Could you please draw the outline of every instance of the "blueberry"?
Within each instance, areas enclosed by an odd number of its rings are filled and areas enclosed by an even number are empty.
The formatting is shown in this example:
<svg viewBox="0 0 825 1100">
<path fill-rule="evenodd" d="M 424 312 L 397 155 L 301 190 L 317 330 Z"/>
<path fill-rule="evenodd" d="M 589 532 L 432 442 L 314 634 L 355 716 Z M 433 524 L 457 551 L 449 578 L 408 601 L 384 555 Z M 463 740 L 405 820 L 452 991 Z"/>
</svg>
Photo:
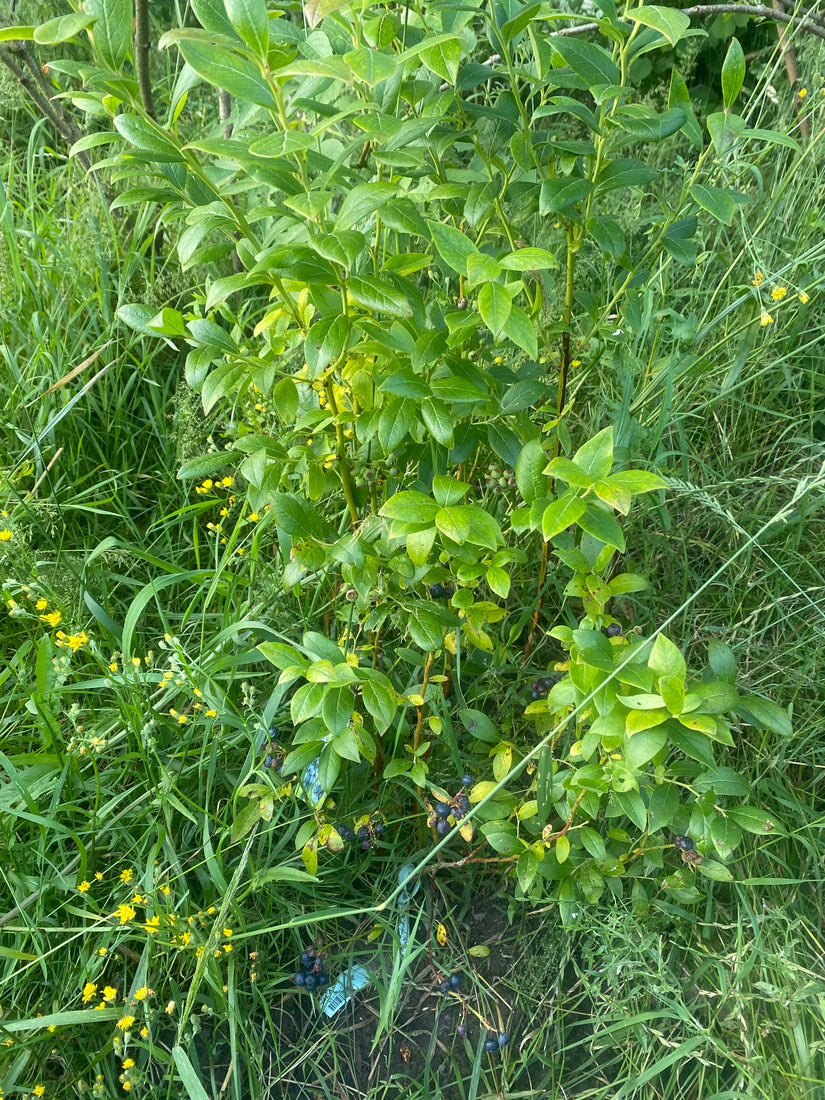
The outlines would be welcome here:
<svg viewBox="0 0 825 1100">
<path fill-rule="evenodd" d="M 273 740 L 277 740 L 280 735 L 280 730 L 274 726 L 270 726 L 269 731 L 269 737 Z"/>
<path fill-rule="evenodd" d="M 445 994 L 449 992 L 451 988 L 450 982 L 447 980 L 443 980 L 440 984 L 439 988 L 441 993 Z"/>
<path fill-rule="evenodd" d="M 608 637 L 615 637 L 619 636 L 622 632 L 621 626 L 617 623 L 610 623 L 606 628 L 606 633 Z"/>
<path fill-rule="evenodd" d="M 484 1044 L 484 1050 L 489 1053 L 493 1053 L 497 1051 L 499 1047 L 497 1039 L 493 1038 L 488 1038 Z"/>
<path fill-rule="evenodd" d="M 304 986 L 306 978 L 306 975 L 301 971 L 297 971 L 293 976 L 294 983 L 298 986 Z"/>
<path fill-rule="evenodd" d="M 468 772 L 461 777 L 461 784 L 466 787 L 471 786 L 473 782 L 473 777 Z"/>
<path fill-rule="evenodd" d="M 463 813 L 467 813 L 470 808 L 470 802 L 469 797 L 465 794 L 460 794 L 456 800 L 457 808 Z"/>
<path fill-rule="evenodd" d="M 371 849 L 371 842 L 368 838 L 361 841 L 361 847 L 362 851 L 367 852 Z"/>
<path fill-rule="evenodd" d="M 305 983 L 304 981 L 305 988 L 311 991 L 315 989 L 317 985 L 318 980 L 315 975 L 310 974 L 305 977 Z"/>
<path fill-rule="evenodd" d="M 507 1046 L 510 1040 L 509 1034 L 505 1032 L 499 1033 L 498 1040 L 497 1040 L 499 1048 L 503 1048 Z"/>
<path fill-rule="evenodd" d="M 367 826 L 360 826 L 355 835 L 360 840 L 365 840 L 369 839 L 369 830 Z"/>
<path fill-rule="evenodd" d="M 274 765 L 275 759 L 272 755 L 268 753 L 265 758 L 264 763 L 264 767 L 270 768 Z"/>
<path fill-rule="evenodd" d="M 453 989 L 459 989 L 461 982 L 461 977 L 459 973 L 451 973 L 449 980 L 450 987 Z"/>
<path fill-rule="evenodd" d="M 673 837 L 673 842 L 676 847 L 683 851 L 691 851 L 695 849 L 695 843 L 691 837 L 679 834 Z"/>
<path fill-rule="evenodd" d="M 458 1024 L 456 1031 L 457 1035 L 462 1038 L 466 1036 L 467 1032 L 467 1027 L 463 1024 Z"/>
<path fill-rule="evenodd" d="M 444 593 L 443 587 L 440 583 L 436 583 L 429 586 L 429 594 L 431 598 L 438 599 L 442 597 Z"/>
<path fill-rule="evenodd" d="M 383 822 L 379 822 L 375 824 L 374 829 L 375 833 L 379 836 L 383 836 L 386 830 L 386 828 Z"/>
<path fill-rule="evenodd" d="M 314 950 L 311 955 L 309 950 L 307 950 L 302 953 L 300 961 L 302 966 L 306 969 L 311 969 L 314 963 Z"/>
<path fill-rule="evenodd" d="M 354 840 L 356 835 L 354 830 L 350 827 L 346 827 L 340 834 L 344 840 L 350 842 Z"/>
<path fill-rule="evenodd" d="M 450 830 L 450 826 L 447 820 L 442 818 L 437 821 L 436 825 L 436 829 L 437 833 L 441 836 L 445 836 Z"/>
<path fill-rule="evenodd" d="M 449 816 L 451 812 L 451 808 L 449 804 L 445 802 L 438 802 L 435 807 L 435 811 L 436 815 L 442 818 L 445 818 Z"/>
<path fill-rule="evenodd" d="M 446 584 L 442 586 L 442 594 L 443 598 L 448 599 L 452 597 L 454 593 L 454 587 L 450 584 Z"/>
</svg>

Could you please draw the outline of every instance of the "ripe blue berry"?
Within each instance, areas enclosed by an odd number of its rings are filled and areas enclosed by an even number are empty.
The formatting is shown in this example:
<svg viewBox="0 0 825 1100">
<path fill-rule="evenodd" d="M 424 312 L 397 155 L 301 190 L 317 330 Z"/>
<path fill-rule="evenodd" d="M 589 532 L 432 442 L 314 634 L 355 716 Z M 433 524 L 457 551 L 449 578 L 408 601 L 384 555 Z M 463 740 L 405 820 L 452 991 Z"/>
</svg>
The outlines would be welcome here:
<svg viewBox="0 0 825 1100">
<path fill-rule="evenodd" d="M 431 598 L 436 599 L 442 598 L 444 591 L 443 587 L 440 583 L 436 583 L 429 586 L 429 594 Z"/>
<path fill-rule="evenodd" d="M 445 836 L 450 830 L 450 826 L 447 820 L 442 818 L 437 821 L 436 825 L 436 829 L 437 833 L 441 836 Z"/>
<path fill-rule="evenodd" d="M 452 973 L 449 979 L 449 983 L 450 987 L 455 990 L 459 988 L 461 983 L 461 977 L 459 973 Z"/>
<path fill-rule="evenodd" d="M 356 835 L 359 840 L 365 840 L 369 839 L 369 830 L 367 826 L 362 826 L 357 830 Z"/>
<path fill-rule="evenodd" d="M 377 822 L 374 827 L 375 835 L 381 836 L 385 834 L 386 828 L 383 822 Z"/>
<path fill-rule="evenodd" d="M 472 775 L 466 773 L 461 777 L 461 781 L 462 785 L 466 787 L 472 785 L 473 781 Z"/>
<path fill-rule="evenodd" d="M 306 969 L 311 969 L 314 958 L 314 950 L 311 954 L 309 950 L 307 950 L 302 953 L 300 961 L 302 966 Z"/>
<path fill-rule="evenodd" d="M 371 841 L 368 839 L 363 839 L 361 842 L 361 847 L 362 851 L 367 852 L 371 849 Z"/>
<path fill-rule="evenodd" d="M 465 794 L 460 794 L 456 800 L 457 808 L 463 813 L 467 813 L 470 808 L 470 802 L 469 797 Z"/>
<path fill-rule="evenodd" d="M 440 983 L 439 989 L 441 993 L 445 994 L 449 992 L 451 987 L 449 980 L 445 980 Z"/>
<path fill-rule="evenodd" d="M 456 1029 L 458 1037 L 465 1037 L 467 1033 L 467 1027 L 463 1024 L 459 1024 Z"/>
<path fill-rule="evenodd" d="M 503 1048 L 507 1046 L 510 1040 L 509 1034 L 505 1032 L 499 1034 L 497 1042 L 499 1047 Z"/>
<path fill-rule="evenodd" d="M 315 975 L 310 974 L 305 977 L 304 985 L 306 989 L 311 991 L 315 989 L 317 985 L 317 979 Z"/>
<path fill-rule="evenodd" d="M 297 971 L 293 976 L 294 983 L 298 986 L 304 986 L 306 978 L 306 975 L 301 971 Z"/>
<path fill-rule="evenodd" d="M 493 1038 L 488 1038 L 484 1044 L 484 1050 L 489 1053 L 493 1053 L 497 1051 L 499 1047 L 497 1039 Z"/>
<path fill-rule="evenodd" d="M 617 623 L 610 623 L 606 629 L 606 633 L 608 637 L 615 637 L 619 636 L 622 632 L 621 626 Z"/>
<path fill-rule="evenodd" d="M 445 802 L 438 802 L 435 807 L 435 814 L 444 819 L 450 815 L 451 809 L 450 805 Z"/>
</svg>

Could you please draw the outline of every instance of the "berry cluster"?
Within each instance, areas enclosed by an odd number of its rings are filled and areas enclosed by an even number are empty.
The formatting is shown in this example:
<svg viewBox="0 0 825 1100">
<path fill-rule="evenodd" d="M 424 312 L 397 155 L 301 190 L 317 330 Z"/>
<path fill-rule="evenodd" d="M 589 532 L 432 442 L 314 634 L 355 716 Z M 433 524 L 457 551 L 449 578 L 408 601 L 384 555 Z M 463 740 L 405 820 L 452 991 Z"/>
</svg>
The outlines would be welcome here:
<svg viewBox="0 0 825 1100">
<path fill-rule="evenodd" d="M 267 739 L 266 737 L 261 746 L 261 751 L 265 751 L 264 767 L 271 768 L 279 768 L 283 760 L 285 755 L 281 747 L 277 741 L 281 731 L 276 727 L 272 726 L 269 730 Z"/>
<path fill-rule="evenodd" d="M 488 1036 L 484 1043 L 484 1050 L 491 1054 L 499 1050 L 503 1050 L 508 1044 L 510 1040 L 508 1033 L 502 1032 L 496 1036 L 494 1032 L 488 1032 Z"/>
<path fill-rule="evenodd" d="M 324 989 L 329 983 L 329 979 L 324 969 L 323 957 L 311 944 L 303 952 L 300 958 L 301 970 L 295 972 L 293 979 L 296 986 L 312 991 Z"/>
<path fill-rule="evenodd" d="M 383 821 L 375 820 L 361 825 L 356 829 L 348 825 L 335 825 L 336 830 L 344 841 L 349 842 L 359 841 L 362 852 L 368 852 L 371 848 L 374 841 L 383 837 L 386 832 L 386 827 Z"/>
<path fill-rule="evenodd" d="M 458 973 L 451 973 L 448 978 L 441 982 L 439 988 L 441 993 L 445 994 L 459 990 L 461 983 L 461 975 Z"/>
<path fill-rule="evenodd" d="M 450 830 L 453 824 L 463 819 L 470 809 L 470 800 L 464 789 L 472 785 L 473 781 L 471 774 L 466 774 L 461 777 L 461 790 L 449 801 L 438 800 L 430 809 L 428 820 L 428 827 L 434 827 L 439 836 L 445 836 Z"/>
<path fill-rule="evenodd" d="M 503 469 L 495 463 L 488 466 L 484 481 L 486 489 L 502 488 L 500 489 L 516 487 L 516 482 L 514 470 L 508 467 Z"/>
<path fill-rule="evenodd" d="M 530 686 L 531 700 L 536 701 L 546 695 L 549 690 L 560 680 L 559 674 L 552 673 L 545 676 L 540 677 L 531 682 Z"/>
<path fill-rule="evenodd" d="M 432 599 L 448 599 L 452 597 L 454 593 L 454 587 L 450 584 L 435 583 L 428 586 L 428 590 L 429 594 Z"/>
</svg>

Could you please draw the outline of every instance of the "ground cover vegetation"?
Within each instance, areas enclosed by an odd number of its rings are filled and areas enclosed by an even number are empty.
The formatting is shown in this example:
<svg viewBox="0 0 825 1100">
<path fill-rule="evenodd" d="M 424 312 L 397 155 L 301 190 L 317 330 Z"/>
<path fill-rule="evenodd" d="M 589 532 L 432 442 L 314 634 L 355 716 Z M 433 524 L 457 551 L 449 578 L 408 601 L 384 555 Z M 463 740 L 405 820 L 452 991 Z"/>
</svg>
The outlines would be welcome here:
<svg viewBox="0 0 825 1100">
<path fill-rule="evenodd" d="M 290 1097 L 329 1096 L 806 1098 L 825 1088 L 825 983 L 822 978 L 822 522 L 823 450 L 821 146 L 825 111 L 824 21 L 815 10 L 711 10 L 635 3 L 358 5 L 345 1 L 190 0 L 189 4 L 94 0 L 65 7 L 22 0 L 0 31 L 2 506 L 0 1092 L 3 1096 Z"/>
</svg>

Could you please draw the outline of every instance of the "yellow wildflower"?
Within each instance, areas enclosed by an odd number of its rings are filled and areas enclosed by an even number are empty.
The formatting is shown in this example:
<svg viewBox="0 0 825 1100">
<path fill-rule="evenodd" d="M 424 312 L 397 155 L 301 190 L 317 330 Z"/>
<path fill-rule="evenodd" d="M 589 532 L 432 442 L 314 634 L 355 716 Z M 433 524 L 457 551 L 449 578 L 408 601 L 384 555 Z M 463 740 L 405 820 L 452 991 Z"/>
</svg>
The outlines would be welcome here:
<svg viewBox="0 0 825 1100">
<path fill-rule="evenodd" d="M 120 880 L 125 884 L 130 883 L 133 877 L 134 872 L 132 868 L 125 868 L 120 874 Z"/>
<path fill-rule="evenodd" d="M 156 934 L 159 930 L 159 916 L 155 914 L 155 916 L 148 918 L 146 922 L 143 926 L 144 931 L 150 934 Z"/>
<path fill-rule="evenodd" d="M 132 1068 L 136 1064 L 132 1058 L 126 1058 L 122 1064 L 122 1069 L 127 1069 Z"/>
<path fill-rule="evenodd" d="M 77 888 L 80 893 L 86 893 L 90 888 L 91 884 L 88 880 L 83 880 L 78 886 Z"/>
<path fill-rule="evenodd" d="M 250 522 L 259 522 L 259 514 L 256 512 L 251 512 L 248 518 Z"/>
<path fill-rule="evenodd" d="M 87 982 L 84 987 L 82 994 L 82 1000 L 85 1004 L 95 996 L 97 989 L 97 985 L 91 982 Z"/>
<path fill-rule="evenodd" d="M 140 657 L 131 657 L 131 662 L 133 666 L 137 668 L 141 666 L 141 661 Z"/>
<path fill-rule="evenodd" d="M 205 712 L 206 716 L 212 718 L 216 717 L 218 712 L 214 709 L 210 709 Z"/>
<path fill-rule="evenodd" d="M 137 1001 L 142 1001 L 152 994 L 153 991 L 147 987 L 143 986 L 135 992 L 134 996 Z"/>
<path fill-rule="evenodd" d="M 4 530 L 0 530 L 0 541 L 8 541 L 12 539 L 13 535 L 11 531 L 7 529 L 2 529 Z"/>
<path fill-rule="evenodd" d="M 799 90 L 798 95 L 800 99 L 804 99 L 807 95 L 807 89 L 803 87 Z"/>
<path fill-rule="evenodd" d="M 41 598 L 36 601 L 35 608 L 39 611 L 47 610 L 48 602 L 45 598 Z"/>
<path fill-rule="evenodd" d="M 36 1097 L 42 1097 L 45 1092 L 45 1086 L 41 1085 L 34 1086 L 33 1092 Z"/>
<path fill-rule="evenodd" d="M 140 1033 L 141 1037 L 145 1039 L 148 1035 L 149 1034 L 148 1029 L 145 1025 L 140 1029 Z"/>
<path fill-rule="evenodd" d="M 131 1015 L 125 1015 L 119 1020 L 117 1022 L 116 1026 L 125 1032 L 135 1021 L 135 1017 Z"/>
<path fill-rule="evenodd" d="M 762 271 L 757 271 L 753 280 L 752 281 L 752 285 L 759 287 L 762 285 L 763 279 L 764 277 Z"/>
<path fill-rule="evenodd" d="M 49 613 L 40 615 L 40 619 L 53 627 L 57 626 L 62 620 L 62 615 L 60 610 Z M 2 532 L 0 532 L 0 537 L 2 537 Z"/>
<path fill-rule="evenodd" d="M 103 873 L 99 871 L 95 873 L 95 877 L 97 881 L 102 881 L 103 877 Z"/>
<path fill-rule="evenodd" d="M 766 311 L 762 311 L 760 321 L 761 326 L 764 327 L 774 323 L 773 317 Z"/>
<path fill-rule="evenodd" d="M 114 1001 L 117 997 L 117 989 L 111 986 L 106 986 L 103 990 L 102 995 L 105 1001 Z"/>
<path fill-rule="evenodd" d="M 771 294 L 771 298 L 775 301 L 780 301 L 786 296 L 787 292 L 787 288 L 783 286 L 773 288 Z"/>
<path fill-rule="evenodd" d="M 227 487 L 231 487 L 234 483 L 234 479 L 230 476 L 228 476 L 223 478 L 221 482 L 222 486 Z"/>
<path fill-rule="evenodd" d="M 118 673 L 118 666 L 117 662 L 113 662 L 108 665 L 109 672 Z"/>
<path fill-rule="evenodd" d="M 168 897 L 171 892 L 171 890 L 167 883 L 160 887 L 160 891 L 161 893 Z"/>
<path fill-rule="evenodd" d="M 127 1092 L 132 1089 L 132 1082 L 127 1080 L 122 1083 L 122 1088 Z"/>
<path fill-rule="evenodd" d="M 135 910 L 131 905 L 121 904 L 112 916 L 118 916 L 122 925 L 135 918 L 136 914 Z"/>
<path fill-rule="evenodd" d="M 799 300 L 802 304 L 806 304 L 809 300 L 809 295 L 803 291 L 798 296 Z"/>
<path fill-rule="evenodd" d="M 170 1000 L 166 1005 L 165 1012 L 170 1015 L 175 1012 L 176 1004 L 174 1000 Z"/>
<path fill-rule="evenodd" d="M 96 953 L 100 956 L 105 956 L 108 952 L 108 947 L 103 946 L 98 949 Z"/>
</svg>

